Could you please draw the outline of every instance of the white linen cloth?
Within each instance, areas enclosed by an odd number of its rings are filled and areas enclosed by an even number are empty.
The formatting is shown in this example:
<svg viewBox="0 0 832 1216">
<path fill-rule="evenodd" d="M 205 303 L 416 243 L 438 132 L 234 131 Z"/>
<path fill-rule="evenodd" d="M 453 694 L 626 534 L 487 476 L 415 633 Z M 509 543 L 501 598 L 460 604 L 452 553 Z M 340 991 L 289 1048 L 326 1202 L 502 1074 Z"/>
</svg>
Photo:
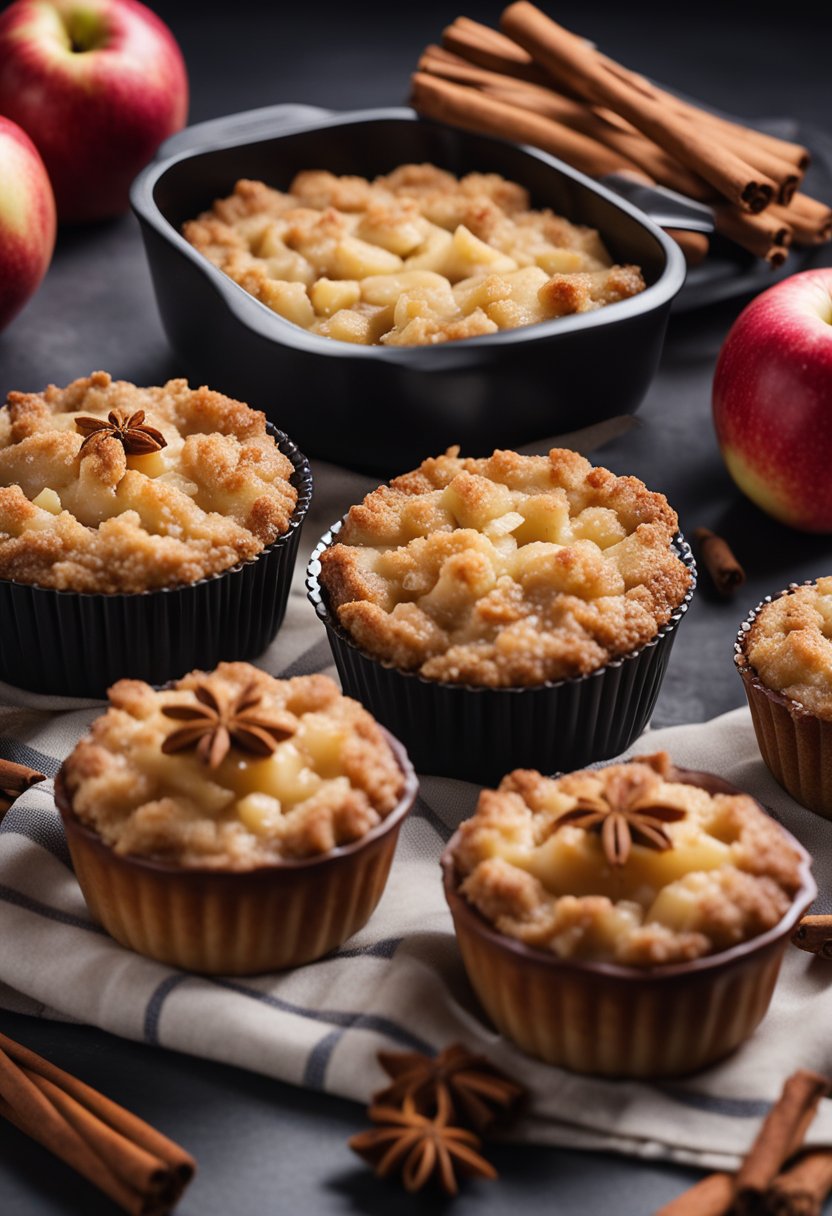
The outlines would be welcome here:
<svg viewBox="0 0 832 1216">
<path fill-rule="evenodd" d="M 21 796 L 0 824 L 0 1008 L 85 1022 L 122 1036 L 244 1067 L 295 1084 L 364 1101 L 385 1081 L 375 1056 L 378 1049 L 438 1050 L 457 1040 L 483 1052 L 529 1087 L 534 1101 L 516 1135 L 533 1142 L 619 1152 L 729 1169 L 747 1148 L 785 1076 L 800 1066 L 832 1073 L 832 965 L 790 947 L 770 1011 L 753 1038 L 728 1060 L 690 1078 L 657 1084 L 614 1082 L 577 1076 L 532 1060 L 499 1036 L 486 1021 L 466 980 L 441 886 L 438 858 L 450 833 L 473 809 L 478 791 L 472 784 L 425 776 L 419 801 L 404 826 L 386 892 L 368 925 L 333 956 L 288 973 L 242 979 L 202 978 L 153 962 L 122 948 L 92 923 L 70 865 L 50 780 Z M 832 891 L 832 826 L 798 806 L 772 780 L 760 758 L 745 708 L 706 723 L 658 730 L 636 743 L 634 752 L 667 749 L 678 764 L 719 774 L 758 797 L 815 856 L 815 873 L 821 893 Z M 260 664 L 277 676 L 333 669 L 325 635 L 305 597 L 303 559 L 325 529 L 374 482 L 334 468 L 317 466 L 316 491 L 285 624 Z M 35 696 L 0 684 L 0 755 L 41 768 L 51 776 L 100 710 L 99 703 Z M 826 1101 L 810 1132 L 810 1143 L 832 1143 L 832 1102 Z M 584 446 L 593 448 L 601 437 L 596 427 Z"/>
</svg>

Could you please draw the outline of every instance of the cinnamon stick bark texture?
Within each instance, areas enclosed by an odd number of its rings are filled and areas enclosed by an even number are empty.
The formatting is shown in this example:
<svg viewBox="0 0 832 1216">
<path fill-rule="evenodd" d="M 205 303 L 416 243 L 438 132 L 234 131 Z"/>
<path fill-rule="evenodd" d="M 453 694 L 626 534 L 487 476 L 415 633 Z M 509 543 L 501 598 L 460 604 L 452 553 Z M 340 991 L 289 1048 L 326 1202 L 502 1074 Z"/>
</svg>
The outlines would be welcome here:
<svg viewBox="0 0 832 1216">
<path fill-rule="evenodd" d="M 765 1211 L 771 1216 L 821 1216 L 824 1203 L 832 1190 L 832 1149 L 807 1152 L 777 1178 L 767 1193 Z"/>
<path fill-rule="evenodd" d="M 697 528 L 692 535 L 698 548 L 700 559 L 707 570 L 715 589 L 722 598 L 729 599 L 746 582 L 745 572 L 725 539 L 706 528 Z"/>
<path fill-rule="evenodd" d="M 537 115 L 486 95 L 425 73 L 415 72 L 412 78 L 412 105 L 422 115 L 470 130 L 533 145 L 563 159 L 583 172 L 596 176 L 623 170 L 638 172 L 637 167 L 621 155 L 585 136 Z"/>
<path fill-rule="evenodd" d="M 139 1216 L 160 1216 L 174 1206 L 195 1171 L 195 1160 L 178 1145 L 117 1104 L 23 1046 L 0 1034 L 0 1115 L 76 1170 L 127 1212 Z"/>
<path fill-rule="evenodd" d="M 31 768 L 0 758 L 0 819 L 8 811 L 18 795 L 38 782 L 45 780 L 45 775 Z"/>
<path fill-rule="evenodd" d="M 708 1176 L 656 1212 L 653 1216 L 726 1216 L 730 1211 L 733 1202 L 734 1188 L 733 1176 L 726 1173 L 717 1173 Z"/>
<path fill-rule="evenodd" d="M 801 1070 L 791 1076 L 785 1083 L 781 1096 L 771 1109 L 736 1177 L 735 1205 L 737 1216 L 755 1216 L 765 1209 L 763 1205 L 765 1193 L 775 1180 L 785 1163 L 802 1145 L 807 1130 L 815 1115 L 821 1099 L 828 1095 L 830 1087 L 828 1078 L 808 1070 Z"/>
<path fill-rule="evenodd" d="M 501 24 L 511 36 L 460 16 L 443 32 L 443 46 L 430 45 L 421 56 L 412 103 L 428 117 L 505 138 L 535 143 L 594 177 L 604 177 L 615 154 L 650 181 L 715 207 L 718 233 L 774 267 L 784 264 L 791 244 L 810 247 L 832 239 L 832 208 L 797 191 L 811 157 L 804 145 L 749 128 L 673 95 L 607 56 L 548 17 L 527 0 L 519 0 L 504 11 Z M 676 237 L 690 266 L 705 258 L 709 245 L 700 234 Z M 426 76 L 454 86 L 456 91 L 429 92 Z M 483 107 L 483 97 L 506 108 Z"/>
<path fill-rule="evenodd" d="M 793 944 L 806 951 L 827 959 L 832 959 L 832 915 L 808 915 L 803 917 L 799 923 L 792 937 Z"/>
<path fill-rule="evenodd" d="M 11 793 L 20 794 L 38 782 L 45 780 L 45 775 L 27 766 L 0 758 L 0 789 Z"/>
<path fill-rule="evenodd" d="M 685 116 L 670 111 L 620 76 L 608 71 L 583 42 L 554 22 L 527 0 L 520 0 L 503 11 L 501 28 L 552 75 L 593 103 L 609 106 L 707 181 L 722 195 L 741 208 L 756 212 L 761 211 L 775 199 L 780 188 L 769 176 L 756 170 L 724 144 L 718 145 Z"/>
</svg>

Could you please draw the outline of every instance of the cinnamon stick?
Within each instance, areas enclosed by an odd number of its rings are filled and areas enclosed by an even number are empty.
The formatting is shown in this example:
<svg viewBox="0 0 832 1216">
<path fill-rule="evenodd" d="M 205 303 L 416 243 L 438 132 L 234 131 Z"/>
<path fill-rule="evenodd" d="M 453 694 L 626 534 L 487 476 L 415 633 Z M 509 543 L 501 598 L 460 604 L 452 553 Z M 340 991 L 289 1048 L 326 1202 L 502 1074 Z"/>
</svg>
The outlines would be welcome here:
<svg viewBox="0 0 832 1216">
<path fill-rule="evenodd" d="M 442 43 L 445 48 L 459 54 L 482 67 L 499 72 L 507 76 L 543 85 L 548 83 L 547 73 L 540 67 L 534 63 L 530 55 L 515 44 L 511 44 L 513 49 L 508 51 L 495 47 L 465 26 L 455 22 L 443 31 Z"/>
<path fill-rule="evenodd" d="M 698 548 L 700 558 L 708 573 L 717 592 L 724 598 L 730 598 L 746 581 L 745 573 L 726 540 L 709 529 L 702 527 L 695 529 L 693 536 Z"/>
<path fill-rule="evenodd" d="M 195 1163 L 178 1145 L 98 1092 L 7 1037 L 0 1034 L 0 1114 L 79 1172 L 128 1212 L 140 1216 L 154 1216 L 170 1210 L 194 1173 Z"/>
<path fill-rule="evenodd" d="M 829 206 L 798 191 L 794 196 L 787 208 L 773 207 L 773 214 L 789 223 L 793 231 L 795 242 L 802 245 L 812 245 L 824 243 L 832 239 L 832 210 Z"/>
<path fill-rule="evenodd" d="M 771 1216 L 821 1216 L 824 1202 L 832 1190 L 832 1150 L 822 1149 L 807 1152 L 777 1178 L 766 1193 L 764 1210 Z"/>
<path fill-rule="evenodd" d="M 815 914 L 804 916 L 800 921 L 791 939 L 792 943 L 802 949 L 823 958 L 832 959 L 832 915 Z"/>
<path fill-rule="evenodd" d="M 676 96 L 606 56 L 599 53 L 598 57 L 606 69 L 624 79 L 654 99 L 677 113 L 693 118 L 699 124 L 720 132 L 722 137 L 733 135 L 737 140 L 741 140 L 746 149 L 751 145 L 764 150 L 790 165 L 802 175 L 809 166 L 811 159 L 810 152 L 804 146 L 730 120 Z"/>
<path fill-rule="evenodd" d="M 18 794 L 23 792 L 33 785 L 46 779 L 45 775 L 27 766 L 0 758 L 0 790 L 6 791 L 10 794 Z"/>
<path fill-rule="evenodd" d="M 752 147 L 766 150 L 782 162 L 786 162 L 800 173 L 804 173 L 810 162 L 810 151 L 803 145 L 745 126 L 686 101 L 658 87 L 639 74 L 597 52 L 595 57 L 607 70 L 619 75 L 671 110 L 688 117 L 697 123 L 719 131 L 724 136 L 730 134 L 743 143 L 746 151 L 745 158 L 754 164 Z M 534 79 L 539 83 L 552 85 L 552 78 L 536 69 L 531 56 L 505 35 L 487 26 L 460 16 L 446 31 L 447 36 L 461 35 L 458 44 L 459 53 L 473 62 L 477 49 L 490 51 L 489 61 L 481 65 L 501 74 L 519 79 Z"/>
<path fill-rule="evenodd" d="M 624 157 L 587 136 L 520 108 L 477 91 L 422 72 L 415 72 L 412 77 L 411 105 L 423 116 L 474 131 L 522 143 L 529 143 L 566 161 L 592 177 L 623 170 L 638 172 L 638 167 Z"/>
<path fill-rule="evenodd" d="M 456 83 L 471 86 L 498 100 L 559 123 L 583 134 L 614 151 L 649 175 L 653 180 L 701 201 L 709 201 L 714 195 L 708 184 L 680 164 L 629 124 L 614 124 L 583 103 L 547 88 L 514 79 L 469 63 L 464 58 L 430 45 L 418 61 L 419 70 Z"/>
<path fill-rule="evenodd" d="M 830 1092 L 830 1083 L 828 1078 L 807 1070 L 801 1070 L 790 1076 L 785 1083 L 780 1097 L 768 1113 L 754 1142 L 736 1177 L 735 1205 L 739 1216 L 759 1212 L 764 1194 L 774 1181 L 785 1163 L 802 1145 L 807 1129 L 814 1118 L 821 1099 Z"/>
<path fill-rule="evenodd" d="M 718 192 L 741 208 L 755 212 L 763 210 L 775 197 L 778 187 L 770 177 L 757 171 L 727 147 L 718 145 L 685 116 L 665 109 L 621 77 L 605 70 L 585 44 L 551 20 L 526 0 L 518 0 L 503 12 L 501 27 L 553 76 L 595 103 L 609 106 L 711 184 Z"/>
<path fill-rule="evenodd" d="M 666 228 L 667 234 L 673 238 L 679 246 L 684 256 L 688 267 L 694 267 L 700 265 L 704 260 L 709 252 L 710 244 L 708 236 L 703 233 Z"/>
<path fill-rule="evenodd" d="M 724 1173 L 716 1173 L 706 1177 L 656 1212 L 653 1216 L 725 1216 L 730 1210 L 733 1200 L 734 1188 L 732 1175 Z"/>
</svg>

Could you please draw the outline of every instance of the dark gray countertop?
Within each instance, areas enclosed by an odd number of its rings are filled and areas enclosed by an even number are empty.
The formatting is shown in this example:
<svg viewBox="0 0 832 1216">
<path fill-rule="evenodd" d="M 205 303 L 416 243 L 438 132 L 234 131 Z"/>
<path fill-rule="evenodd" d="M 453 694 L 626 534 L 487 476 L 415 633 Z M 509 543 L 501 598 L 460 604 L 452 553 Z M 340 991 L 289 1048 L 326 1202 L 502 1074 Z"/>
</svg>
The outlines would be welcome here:
<svg viewBox="0 0 832 1216">
<path fill-rule="evenodd" d="M 89 1028 L 0 1014 L 0 1029 L 41 1052 L 180 1140 L 197 1156 L 201 1170 L 178 1210 L 185 1216 L 261 1216 L 270 1212 L 349 1213 L 425 1212 L 438 1205 L 434 1198 L 407 1198 L 375 1181 L 347 1150 L 345 1140 L 363 1125 L 362 1112 L 354 1104 L 295 1089 L 237 1070 L 123 1041 Z M 703 523 L 728 535 L 749 571 L 749 583 L 733 604 L 719 604 L 702 588 L 679 635 L 654 721 L 659 725 L 707 718 L 742 703 L 742 691 L 731 662 L 731 646 L 739 620 L 758 599 L 791 581 L 830 571 L 832 540 L 790 533 L 739 498 L 718 457 L 710 420 L 710 382 L 716 354 L 741 301 L 672 319 L 662 365 L 633 430 L 605 447 L 598 459 L 667 493 L 686 532 Z M 173 1 L 154 5 L 178 35 L 191 70 L 193 121 L 281 101 L 299 101 L 344 109 L 401 102 L 418 51 L 458 12 L 432 2 L 409 7 L 354 4 L 262 7 L 245 0 L 226 5 Z M 743 3 L 729 6 L 700 3 L 685 27 L 670 22 L 665 6 L 563 3 L 555 14 L 630 65 L 730 111 L 758 117 L 789 114 L 806 123 L 828 124 L 825 46 L 799 29 Z M 99 367 L 142 384 L 182 373 L 162 336 L 135 221 L 127 217 L 103 226 L 62 234 L 52 269 L 36 300 L 0 338 L 0 393 L 65 381 Z M 454 1204 L 454 1213 L 554 1212 L 561 1216 L 647 1216 L 695 1177 L 691 1171 L 594 1154 L 512 1147 L 496 1151 L 500 1182 L 473 1186 Z M 0 1211 L 6 1216 L 105 1215 L 113 1207 L 9 1126 L 0 1123 Z M 468 14 L 493 22 L 500 6 L 477 3 Z M 14 948 L 0 937 L 0 950 Z"/>
</svg>

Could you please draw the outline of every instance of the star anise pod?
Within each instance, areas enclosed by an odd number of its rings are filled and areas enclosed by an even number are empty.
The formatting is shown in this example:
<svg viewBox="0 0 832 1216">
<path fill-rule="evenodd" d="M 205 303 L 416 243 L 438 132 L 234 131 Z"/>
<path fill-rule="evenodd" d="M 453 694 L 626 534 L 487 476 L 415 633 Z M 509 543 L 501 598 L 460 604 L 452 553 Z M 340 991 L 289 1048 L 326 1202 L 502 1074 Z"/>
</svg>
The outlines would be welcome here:
<svg viewBox="0 0 832 1216">
<path fill-rule="evenodd" d="M 163 706 L 162 713 L 167 717 L 186 723 L 166 737 L 162 745 L 162 752 L 170 754 L 196 747 L 198 758 L 210 768 L 216 768 L 228 754 L 232 741 L 242 750 L 258 756 L 272 755 L 278 743 L 294 735 L 298 723 L 294 715 L 285 710 L 265 710 L 262 705 L 262 695 L 253 681 L 231 699 L 220 684 L 203 681 L 193 689 L 198 704 L 175 704 Z"/>
<path fill-rule="evenodd" d="M 416 1052 L 378 1052 L 378 1061 L 391 1079 L 391 1084 L 373 1095 L 373 1102 L 391 1106 L 400 1105 L 408 1098 L 412 1100 L 417 1111 L 423 1114 L 435 1114 L 439 1111 L 440 1093 L 445 1096 L 452 1116 L 471 1126 L 482 1136 L 497 1120 L 513 1112 L 525 1095 L 525 1088 L 509 1078 L 485 1057 L 468 1051 L 462 1044 L 453 1044 L 433 1058 Z"/>
<path fill-rule="evenodd" d="M 458 1177 L 479 1177 L 494 1180 L 497 1176 L 496 1170 L 479 1152 L 482 1143 L 473 1132 L 449 1124 L 450 1108 L 446 1094 L 442 1092 L 439 1097 L 439 1108 L 432 1118 L 419 1113 L 412 1099 L 405 1098 L 402 1108 L 372 1105 L 367 1113 L 376 1126 L 351 1138 L 348 1146 L 371 1165 L 379 1177 L 386 1178 L 398 1172 L 407 1191 L 412 1193 L 421 1189 L 433 1177 L 448 1196 L 457 1195 L 459 1187 Z"/>
<path fill-rule="evenodd" d="M 634 838 L 640 844 L 658 851 L 665 851 L 673 848 L 673 842 L 665 829 L 665 825 L 685 818 L 686 810 L 655 798 L 650 792 L 652 783 L 649 776 L 632 771 L 623 771 L 609 776 L 603 793 L 597 797 L 580 796 L 576 806 L 558 818 L 553 827 L 554 832 L 567 825 L 600 832 L 605 855 L 610 865 L 623 866 L 628 860 Z"/>
<path fill-rule="evenodd" d="M 144 423 L 145 413 L 142 409 L 129 415 L 118 409 L 110 410 L 107 421 L 87 416 L 78 416 L 75 420 L 76 429 L 85 437 L 80 449 L 81 453 L 93 441 L 100 438 L 113 437 L 120 441 L 128 455 L 143 455 L 158 451 L 167 446 L 167 442 L 160 431 Z"/>
</svg>

